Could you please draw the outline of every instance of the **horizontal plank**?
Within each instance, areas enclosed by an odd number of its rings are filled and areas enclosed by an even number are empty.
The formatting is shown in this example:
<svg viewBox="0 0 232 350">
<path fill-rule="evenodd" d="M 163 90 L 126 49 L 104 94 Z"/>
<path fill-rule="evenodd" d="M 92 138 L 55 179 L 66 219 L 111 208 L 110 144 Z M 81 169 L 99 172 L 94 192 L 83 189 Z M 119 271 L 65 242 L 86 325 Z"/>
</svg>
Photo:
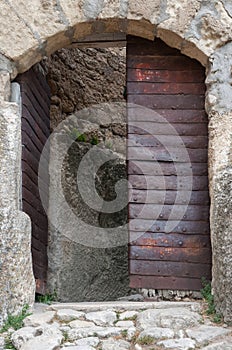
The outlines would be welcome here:
<svg viewBox="0 0 232 350">
<path fill-rule="evenodd" d="M 128 175 L 167 175 L 165 176 L 173 175 L 186 175 L 184 176 L 198 175 L 202 176 L 203 175 L 207 176 L 208 172 L 208 163 L 192 163 L 164 162 L 145 161 L 141 161 L 135 160 L 136 161 L 128 160 Z"/>
<path fill-rule="evenodd" d="M 177 70 L 168 70 L 170 69 L 165 70 L 153 69 L 155 70 L 147 69 L 135 69 L 127 68 L 127 82 L 143 82 L 166 83 L 172 82 L 179 83 L 204 83 L 206 76 L 204 70 L 200 70 L 194 71 L 194 74 L 192 74 L 191 70 L 186 69 L 181 71 Z"/>
<path fill-rule="evenodd" d="M 128 179 L 132 188 L 138 189 L 155 190 L 171 190 L 188 191 L 192 190 L 196 191 L 201 190 L 199 191 L 204 191 L 208 190 L 208 176 L 192 176 L 194 177 L 188 176 L 152 176 L 148 175 L 144 176 L 138 175 L 129 175 Z"/>
<path fill-rule="evenodd" d="M 134 123 L 129 123 L 128 128 L 128 134 L 146 135 L 150 135 L 159 139 L 160 135 L 165 136 L 169 136 L 173 135 L 177 137 L 178 143 L 180 140 L 180 136 L 208 136 L 208 129 L 207 124 L 190 124 L 177 123 L 172 125 L 168 123 L 143 122 L 132 122 Z M 161 141 L 165 145 L 166 138 L 162 137 Z M 167 142 L 169 142 L 169 138 L 167 138 Z"/>
<path fill-rule="evenodd" d="M 127 139 L 127 144 L 129 147 L 132 146 L 156 147 L 159 147 L 163 145 L 165 147 L 184 147 L 192 149 L 206 149 L 208 146 L 208 137 L 206 136 L 183 136 L 181 137 L 177 135 L 159 135 L 158 137 L 151 135 L 128 134 Z"/>
<path fill-rule="evenodd" d="M 162 94 L 166 95 L 170 94 L 171 95 L 182 94 L 201 95 L 205 94 L 206 89 L 205 84 L 201 83 L 162 83 L 142 82 L 138 81 L 140 82 L 128 82 L 127 85 L 127 94 Z"/>
<path fill-rule="evenodd" d="M 157 112 L 151 109 L 145 108 L 142 106 L 132 104 L 128 104 L 127 113 L 128 122 L 138 121 L 145 122 L 157 122 L 161 123 L 164 122 L 168 122 L 172 124 L 175 123 L 208 123 L 208 116 L 204 110 L 190 110 L 192 109 L 185 110 L 181 110 L 159 109 Z"/>
<path fill-rule="evenodd" d="M 139 69 L 144 70 L 150 69 L 152 70 L 156 69 L 160 70 L 181 71 L 190 70 L 194 76 L 194 72 L 199 70 L 202 71 L 203 67 L 195 60 L 189 58 L 189 57 L 182 55 L 176 56 L 160 55 L 156 55 L 152 54 L 150 55 L 145 55 L 142 59 L 140 55 L 135 55 L 127 57 L 127 68 Z"/>
<path fill-rule="evenodd" d="M 212 259 L 211 254 L 211 248 L 201 248 L 203 247 L 195 248 L 181 248 L 165 247 L 143 246 L 130 246 L 129 251 L 129 256 L 131 260 L 146 260 L 167 261 L 184 262 L 197 263 L 206 264 L 210 264 Z"/>
<path fill-rule="evenodd" d="M 168 221 L 170 222 L 164 221 L 135 219 L 130 221 L 129 221 L 129 227 L 131 231 L 134 231 L 144 233 L 148 231 L 149 232 L 158 232 L 169 233 L 170 228 L 169 223 L 173 225 L 171 232 L 172 233 L 191 234 L 189 235 L 196 234 L 209 235 L 210 229 L 209 222 L 195 221 L 196 222 L 190 221 Z"/>
<path fill-rule="evenodd" d="M 186 110 L 203 110 L 205 107 L 205 95 L 137 95 L 127 95 L 127 99 L 128 103 L 132 103 L 144 106 L 148 108 L 151 108 L 155 110 L 163 109 Z"/>
<path fill-rule="evenodd" d="M 144 190 L 129 189 L 129 197 L 130 203 L 163 204 L 179 204 L 202 205 L 208 205 L 210 202 L 209 195 L 209 191 L 179 191 L 177 196 L 177 191 L 172 191 L 152 190 L 148 191 Z"/>
<path fill-rule="evenodd" d="M 200 279 L 189 278 L 175 277 L 152 276 L 133 275 L 131 275 L 130 278 L 130 287 L 133 288 L 159 289 L 178 290 L 185 290 L 198 291 L 202 289 L 202 280 Z"/>
<path fill-rule="evenodd" d="M 186 206 L 178 204 L 173 205 L 169 205 L 163 204 L 162 205 L 156 204 L 146 204 L 148 203 L 143 204 L 131 203 L 129 207 L 129 218 L 132 219 L 141 217 L 141 219 L 156 220 L 168 220 L 172 213 L 172 220 L 193 221 L 209 221 L 209 206 L 191 205 Z"/>
<path fill-rule="evenodd" d="M 160 54 L 160 53 L 168 55 L 181 55 L 180 51 L 165 44 L 161 39 L 157 38 L 156 37 L 154 41 L 138 37 L 128 36 L 127 37 L 127 54 L 130 56 L 138 55 L 142 56 L 155 53 Z"/>
<path fill-rule="evenodd" d="M 211 249 L 210 235 L 189 235 L 177 233 L 168 234 L 164 233 L 155 232 L 147 232 L 143 233 L 132 231 L 130 231 L 129 238 L 131 246 L 148 246 L 153 247 L 180 248 L 193 248 L 195 249 L 204 248 Z"/>
<path fill-rule="evenodd" d="M 187 149 L 183 147 L 167 147 L 164 142 L 164 147 L 144 147 L 137 144 L 136 147 L 130 146 L 127 149 L 127 160 L 148 161 L 154 161 L 173 162 L 178 163 L 176 162 L 184 163 L 188 162 L 195 163 L 206 163 L 208 160 L 208 149 Z M 152 163 L 151 166 L 152 168 Z"/>
<path fill-rule="evenodd" d="M 130 274 L 140 275 L 159 276 L 181 277 L 196 278 L 200 278 L 204 277 L 208 279 L 211 275 L 211 264 L 190 263 L 182 262 L 157 261 L 135 260 L 129 260 L 129 264 Z"/>
<path fill-rule="evenodd" d="M 208 172 L 208 163 L 193 163 L 185 162 L 187 163 L 169 162 L 158 162 L 152 161 L 128 160 L 128 175 L 152 175 L 167 176 L 171 175 L 186 176 L 198 175 L 200 176 L 204 175 L 207 176 Z"/>
<path fill-rule="evenodd" d="M 191 205 L 185 206 L 187 205 L 174 204 L 176 205 L 152 204 L 141 204 L 133 203 L 135 204 L 130 203 L 129 208 L 129 218 L 132 219 L 136 218 L 156 220 L 168 220 L 172 212 L 174 208 L 176 213 L 172 215 L 172 220 L 193 221 L 209 221 L 209 206 Z"/>
</svg>

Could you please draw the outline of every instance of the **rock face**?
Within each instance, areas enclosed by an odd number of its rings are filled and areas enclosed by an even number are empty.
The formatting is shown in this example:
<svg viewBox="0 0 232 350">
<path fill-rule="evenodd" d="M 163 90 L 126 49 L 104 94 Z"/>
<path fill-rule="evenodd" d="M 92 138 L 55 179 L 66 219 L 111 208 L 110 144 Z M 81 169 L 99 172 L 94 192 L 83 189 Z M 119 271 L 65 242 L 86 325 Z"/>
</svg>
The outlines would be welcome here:
<svg viewBox="0 0 232 350">
<path fill-rule="evenodd" d="M 20 211 L 20 192 L 21 174 L 20 170 L 21 148 L 21 133 L 20 122 L 21 118 L 19 106 L 15 103 L 5 103 L 4 105 L 0 103 L 0 155 L 1 159 L 0 172 L 0 263 L 0 325 L 8 313 L 18 313 L 25 304 L 33 305 L 34 299 L 35 284 L 32 270 L 31 247 L 31 227 L 29 217 Z"/>
<path fill-rule="evenodd" d="M 51 90 L 51 127 L 53 129 L 70 114 L 78 110 L 81 110 L 92 105 L 107 102 L 115 102 L 124 101 L 124 91 L 126 83 L 126 48 L 121 48 L 101 49 L 95 48 L 85 49 L 62 49 L 53 54 L 45 63 L 48 72 L 47 77 Z"/>
<path fill-rule="evenodd" d="M 4 214 L 1 218 L 1 258 L 8 260 L 8 266 L 4 265 L 0 275 L 1 294 L 1 314 L 5 318 L 7 312 L 16 311 L 25 303 L 33 299 L 34 288 L 29 249 L 24 250 L 24 245 L 30 246 L 28 220 L 24 215 L 23 225 L 17 223 L 18 214 L 9 214 L 11 209 L 18 210 L 19 199 L 20 159 L 19 149 L 20 127 L 11 128 L 15 121 L 20 122 L 18 111 L 13 103 L 9 103 L 10 89 L 10 82 L 17 74 L 25 71 L 38 62 L 45 56 L 71 44 L 94 34 L 99 39 L 103 33 L 105 38 L 112 34 L 131 34 L 153 40 L 155 34 L 171 46 L 180 49 L 184 54 L 197 59 L 207 67 L 207 78 L 208 90 L 206 98 L 206 106 L 209 116 L 209 164 L 211 204 L 211 229 L 213 256 L 213 287 L 217 309 L 222 312 L 226 320 L 232 322 L 231 275 L 232 254 L 231 245 L 231 194 L 231 117 L 232 113 L 231 98 L 231 65 L 232 13 L 230 0 L 210 1 L 197 0 L 157 1 L 147 0 L 146 2 L 131 0 L 120 1 L 84 0 L 61 0 L 55 5 L 53 1 L 39 0 L 27 0 L 16 2 L 1 2 L 0 35 L 1 48 L 0 61 L 0 114 L 6 116 L 6 109 L 10 110 L 10 118 L 1 118 L 0 146 L 1 158 L 0 168 L 1 200 L 1 210 Z M 24 255 L 12 254 L 14 244 L 18 245 L 19 251 L 24 251 Z M 12 245 L 5 246 L 7 232 L 12 236 Z M 64 110 L 70 110 L 74 107 L 67 103 Z M 17 276 L 11 272 L 13 267 L 17 267 Z M 12 225 L 7 226 L 6 222 L 14 221 L 16 226 Z M 28 278 L 22 281 L 23 271 Z M 5 290 L 10 291 L 6 296 Z M 17 231 L 17 235 L 12 234 Z"/>
<path fill-rule="evenodd" d="M 56 53 L 45 63 L 48 79 L 52 91 L 51 124 L 53 130 L 63 121 L 69 122 L 70 116 L 76 113 L 79 123 L 71 129 L 71 133 L 79 133 L 82 126 L 89 128 L 90 121 L 86 115 L 86 107 L 98 104 L 107 103 L 106 108 L 110 109 L 113 102 L 124 102 L 125 70 L 125 49 L 62 49 Z M 80 244 L 74 240 L 69 240 L 61 233 L 56 240 L 57 233 L 53 226 L 50 226 L 49 264 L 48 287 L 51 291 L 55 290 L 60 301 L 79 301 L 112 300 L 123 295 L 127 294 L 129 287 L 127 261 L 127 244 L 117 247 L 102 249 Z M 117 159 L 102 166 L 97 173 L 96 186 L 100 196 L 106 201 L 112 201 L 115 197 L 114 187 L 117 182 L 127 177 L 125 159 L 126 127 L 122 116 L 118 115 L 118 123 L 106 124 L 104 118 L 105 114 L 98 113 L 97 123 L 92 124 L 94 130 L 84 133 L 84 139 L 77 139 L 70 148 L 64 161 L 62 173 L 62 185 L 65 198 L 75 215 L 92 227 L 92 232 L 97 227 L 109 228 L 123 225 L 127 220 L 127 208 L 115 213 L 106 213 L 94 210 L 84 201 L 78 189 L 77 183 L 78 169 L 80 163 L 93 146 L 93 143 L 102 143 L 104 148 L 114 151 Z M 67 215 L 60 214 L 58 202 L 55 198 L 58 179 L 53 176 L 55 171 L 51 154 L 51 162 L 50 213 L 52 213 L 52 222 L 56 221 L 56 215 L 66 223 Z M 86 178 L 91 170 L 86 168 Z M 77 234 L 81 234 L 81 229 L 77 227 Z M 123 115 L 126 110 L 122 110 Z"/>
</svg>

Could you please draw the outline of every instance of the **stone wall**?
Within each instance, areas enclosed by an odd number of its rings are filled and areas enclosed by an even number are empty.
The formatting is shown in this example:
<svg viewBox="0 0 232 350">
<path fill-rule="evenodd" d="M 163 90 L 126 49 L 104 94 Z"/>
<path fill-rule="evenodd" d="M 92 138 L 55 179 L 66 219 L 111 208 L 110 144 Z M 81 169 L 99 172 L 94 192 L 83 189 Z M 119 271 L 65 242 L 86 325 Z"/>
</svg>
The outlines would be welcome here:
<svg viewBox="0 0 232 350">
<path fill-rule="evenodd" d="M 53 131 L 62 122 L 79 111 L 78 115 L 82 114 L 81 110 L 93 105 L 105 103 L 124 102 L 124 93 L 126 81 L 126 63 L 125 48 L 103 49 L 63 49 L 57 52 L 44 62 L 46 68 L 48 81 L 51 88 L 51 126 Z M 56 292 L 58 299 L 62 301 L 88 301 L 113 300 L 128 293 L 129 289 L 128 270 L 128 249 L 127 245 L 111 248 L 96 248 L 80 244 L 74 240 L 68 240 L 61 231 L 57 240 L 57 229 L 51 225 L 49 235 L 49 245 L 48 249 L 49 263 L 48 286 L 50 293 Z M 106 213 L 101 213 L 91 208 L 85 203 L 78 190 L 77 183 L 77 169 L 82 159 L 92 146 L 91 142 L 103 143 L 103 148 L 110 147 L 118 159 L 107 163 L 97 172 L 97 186 L 99 194 L 105 200 L 110 201 L 114 199 L 115 195 L 114 187 L 118 180 L 126 178 L 126 125 L 122 123 L 105 125 L 99 113 L 99 127 L 89 133 L 85 133 L 85 142 L 76 140 L 67 153 L 62 169 L 62 180 L 64 196 L 72 211 L 82 220 L 89 224 L 93 231 L 96 227 L 114 227 L 118 225 L 122 225 L 127 222 L 127 206 L 120 212 L 110 214 Z M 51 203 L 50 212 L 54 213 L 50 218 L 52 222 L 56 221 L 58 201 L 53 200 L 57 186 L 56 179 L 51 174 L 52 182 L 50 190 Z M 84 126 L 90 121 L 83 119 Z M 66 217 L 62 217 L 62 221 L 66 222 Z M 118 115 L 118 121 L 122 118 Z M 77 132 L 77 126 L 73 130 Z M 53 164 L 51 159 L 51 169 Z"/>
<path fill-rule="evenodd" d="M 213 287 L 217 309 L 223 313 L 226 321 L 232 322 L 231 277 L 231 266 L 232 254 L 231 241 L 230 196 L 231 184 L 230 180 L 231 170 L 231 117 L 232 113 L 231 98 L 232 93 L 231 76 L 232 6 L 230 0 L 179 0 L 175 1 L 167 0 L 147 0 L 143 1 L 127 0 L 104 1 L 100 0 L 62 0 L 58 2 L 51 0 L 29 0 L 14 2 L 10 1 L 1 1 L 0 26 L 0 79 L 1 83 L 0 96 L 0 105 L 1 113 L 5 115 L 5 110 L 9 105 L 9 92 L 10 80 L 14 79 L 17 74 L 25 71 L 45 57 L 56 51 L 88 36 L 94 34 L 101 35 L 122 33 L 140 36 L 152 40 L 157 36 L 170 46 L 180 49 L 186 55 L 197 59 L 208 68 L 206 105 L 209 117 L 209 149 L 211 208 L 211 231 L 213 250 Z M 6 211 L 19 200 L 14 197 L 15 188 L 10 185 L 7 174 L 13 174 L 20 173 L 20 161 L 17 145 L 8 152 L 1 149 L 0 178 L 1 208 Z M 19 140 L 20 135 L 20 128 L 16 130 L 1 128 L 1 139 Z M 31 298 L 32 292 L 28 284 L 20 303 Z M 12 121 L 20 122 L 19 115 L 10 102 Z M 7 270 L 1 273 L 1 289 L 5 291 Z M 23 269 L 24 264 L 20 265 L 19 255 L 11 263 L 19 266 Z M 15 304 L 9 300 L 1 302 L 4 309 L 7 302 L 16 310 Z M 21 280 L 20 268 L 14 279 Z M 8 163 L 9 152 L 11 158 L 10 167 Z M 27 263 L 30 258 L 28 251 L 27 256 Z M 12 294 L 17 295 L 17 288 Z M 23 233 L 18 236 L 19 241 Z"/>
</svg>

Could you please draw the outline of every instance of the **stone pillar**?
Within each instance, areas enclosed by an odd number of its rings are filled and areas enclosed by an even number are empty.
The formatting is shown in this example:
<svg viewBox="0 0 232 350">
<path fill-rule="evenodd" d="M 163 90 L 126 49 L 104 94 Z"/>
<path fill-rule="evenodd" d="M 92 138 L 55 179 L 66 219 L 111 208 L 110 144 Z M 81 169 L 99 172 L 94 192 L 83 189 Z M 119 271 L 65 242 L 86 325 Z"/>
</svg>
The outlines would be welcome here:
<svg viewBox="0 0 232 350">
<path fill-rule="evenodd" d="M 208 86 L 208 90 L 206 104 L 209 115 L 209 172 L 210 182 L 211 212 L 210 217 L 213 260 L 213 279 L 212 284 L 216 307 L 218 312 L 222 314 L 226 322 L 232 322 L 232 295 L 231 291 L 232 279 L 232 185 L 232 85 L 232 79 L 231 75 L 232 63 L 232 42 L 228 44 L 216 51 L 210 59 L 211 64 L 206 82 Z"/>
<path fill-rule="evenodd" d="M 31 230 L 29 217 L 24 213 L 20 211 L 21 193 L 21 120 L 20 107 L 17 103 L 9 102 L 11 92 L 10 77 L 10 73 L 6 68 L 6 60 L 2 63 L 0 60 L 0 233 L 1 231 L 0 241 L 0 325 L 9 313 L 18 313 L 24 304 L 32 304 L 34 300 L 35 284 L 32 270 L 31 247 Z"/>
</svg>

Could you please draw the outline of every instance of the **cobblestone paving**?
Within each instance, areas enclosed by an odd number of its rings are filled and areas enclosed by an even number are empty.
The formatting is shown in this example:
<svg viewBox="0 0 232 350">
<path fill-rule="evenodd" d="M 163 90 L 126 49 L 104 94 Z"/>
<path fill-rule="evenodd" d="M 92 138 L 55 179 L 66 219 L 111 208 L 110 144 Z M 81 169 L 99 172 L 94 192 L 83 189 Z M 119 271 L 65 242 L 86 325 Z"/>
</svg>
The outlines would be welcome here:
<svg viewBox="0 0 232 350">
<path fill-rule="evenodd" d="M 24 320 L 24 327 L 11 334 L 11 340 L 16 350 L 104 350 L 156 350 L 161 349 L 184 350 L 193 349 L 216 350 L 232 350 L 232 328 L 224 324 L 216 325 L 207 317 L 203 315 L 203 303 L 195 302 L 109 302 L 105 303 L 54 304 L 50 306 L 36 304 L 33 314 Z M 0 338 L 0 350 L 4 349 L 3 338 Z"/>
</svg>

